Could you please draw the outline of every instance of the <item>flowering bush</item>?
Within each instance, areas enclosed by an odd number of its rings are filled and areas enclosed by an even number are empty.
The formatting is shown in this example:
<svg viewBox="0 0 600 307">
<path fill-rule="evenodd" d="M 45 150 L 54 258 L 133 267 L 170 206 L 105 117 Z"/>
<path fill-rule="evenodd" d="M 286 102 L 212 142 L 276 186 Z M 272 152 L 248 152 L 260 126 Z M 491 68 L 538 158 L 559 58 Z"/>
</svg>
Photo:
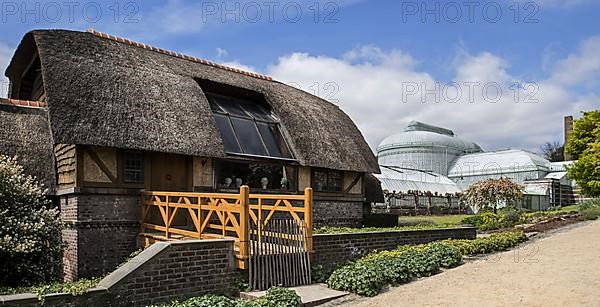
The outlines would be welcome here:
<svg viewBox="0 0 600 307">
<path fill-rule="evenodd" d="M 509 205 L 522 198 L 523 196 L 523 186 L 520 185 L 507 178 L 503 178 L 497 179 L 491 178 L 483 180 L 477 182 L 468 187 L 464 194 L 464 200 L 475 209 L 480 210 L 492 209 L 496 214 L 499 203 Z"/>
<path fill-rule="evenodd" d="M 62 257 L 61 224 L 58 210 L 50 208 L 51 204 L 45 195 L 43 188 L 33 177 L 24 175 L 22 166 L 18 165 L 15 158 L 11 158 L 0 155 L 0 286 L 26 286 L 44 282 L 56 281 L 60 276 L 60 264 Z"/>
</svg>

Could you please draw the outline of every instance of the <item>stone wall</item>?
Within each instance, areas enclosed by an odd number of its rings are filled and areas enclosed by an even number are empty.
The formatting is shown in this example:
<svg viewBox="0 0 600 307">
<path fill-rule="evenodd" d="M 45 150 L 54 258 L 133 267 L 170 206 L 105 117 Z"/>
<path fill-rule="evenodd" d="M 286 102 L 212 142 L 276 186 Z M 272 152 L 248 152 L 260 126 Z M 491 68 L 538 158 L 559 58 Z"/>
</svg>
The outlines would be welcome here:
<svg viewBox="0 0 600 307">
<path fill-rule="evenodd" d="M 313 245 L 314 253 L 312 259 L 312 265 L 322 265 L 326 272 L 337 266 L 346 262 L 363 256 L 374 250 L 390 250 L 395 248 L 399 245 L 416 244 L 426 243 L 438 240 L 451 239 L 472 239 L 476 238 L 476 228 L 472 227 L 462 227 L 458 228 L 415 230 L 406 230 L 387 232 L 352 233 L 346 234 L 317 234 L 313 235 Z"/>
<path fill-rule="evenodd" d="M 169 302 L 173 300 L 181 300 L 210 293 L 215 294 L 235 294 L 235 289 L 231 288 L 234 280 L 239 274 L 234 262 L 234 240 L 203 240 L 172 242 L 157 242 L 102 280 L 96 288 L 91 289 L 83 295 L 75 296 L 68 294 L 52 294 L 46 296 L 44 306 L 144 306 Z M 0 306 L 39 306 L 40 304 L 35 294 L 28 293 L 16 295 L 0 296 Z"/>
<path fill-rule="evenodd" d="M 323 200 L 315 200 L 313 204 L 313 217 L 314 221 L 313 223 L 315 228 L 319 228 L 324 226 L 347 227 L 361 227 L 363 220 L 363 202 L 357 202 L 331 201 Z"/>
<path fill-rule="evenodd" d="M 72 281 L 81 278 L 97 277 L 112 271 L 137 248 L 137 237 L 139 233 L 140 208 L 139 201 L 139 190 L 137 194 L 93 194 L 73 193 L 60 196 L 61 217 L 66 226 L 63 232 L 63 241 L 66 245 L 63 257 L 63 269 L 65 281 Z"/>
</svg>

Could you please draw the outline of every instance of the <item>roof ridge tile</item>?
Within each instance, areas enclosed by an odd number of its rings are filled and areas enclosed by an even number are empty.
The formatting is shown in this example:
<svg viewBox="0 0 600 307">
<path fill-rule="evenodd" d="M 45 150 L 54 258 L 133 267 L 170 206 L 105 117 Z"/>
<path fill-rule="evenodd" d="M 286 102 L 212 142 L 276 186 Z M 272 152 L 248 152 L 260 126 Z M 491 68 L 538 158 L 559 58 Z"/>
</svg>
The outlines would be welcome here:
<svg viewBox="0 0 600 307">
<path fill-rule="evenodd" d="M 207 65 L 252 77 L 269 81 L 274 81 L 271 77 L 264 75 L 252 72 L 250 72 L 230 67 L 206 60 L 176 52 L 159 48 L 143 43 L 132 41 L 128 39 L 111 35 L 89 28 L 87 32 L 99 37 L 111 40 L 144 49 L 175 57 L 182 59 Z"/>
<path fill-rule="evenodd" d="M 45 108 L 47 107 L 47 103 L 42 101 L 35 101 L 25 100 L 6 98 L 0 98 L 0 104 L 16 106 L 17 107 L 39 108 Z"/>
</svg>

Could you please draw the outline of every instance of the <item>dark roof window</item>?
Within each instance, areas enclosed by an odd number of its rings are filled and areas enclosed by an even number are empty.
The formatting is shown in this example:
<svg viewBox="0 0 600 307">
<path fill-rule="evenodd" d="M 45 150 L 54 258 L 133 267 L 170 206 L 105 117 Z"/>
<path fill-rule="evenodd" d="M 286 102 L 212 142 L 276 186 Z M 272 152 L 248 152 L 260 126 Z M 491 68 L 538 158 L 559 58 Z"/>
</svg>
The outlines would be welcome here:
<svg viewBox="0 0 600 307">
<path fill-rule="evenodd" d="M 289 159 L 293 158 L 290 149 L 281 132 L 280 124 L 278 119 L 265 104 L 262 105 L 256 101 L 234 97 L 211 93 L 205 93 L 208 99 L 218 128 L 222 138 L 225 149 L 228 153 Z"/>
</svg>

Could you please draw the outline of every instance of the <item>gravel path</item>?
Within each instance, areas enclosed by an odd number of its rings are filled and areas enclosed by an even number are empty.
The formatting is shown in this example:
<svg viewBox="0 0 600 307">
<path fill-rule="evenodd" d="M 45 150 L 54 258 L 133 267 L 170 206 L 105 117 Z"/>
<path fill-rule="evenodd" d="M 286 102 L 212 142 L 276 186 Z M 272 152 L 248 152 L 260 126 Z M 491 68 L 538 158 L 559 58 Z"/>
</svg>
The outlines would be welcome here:
<svg viewBox="0 0 600 307">
<path fill-rule="evenodd" d="M 518 249 L 497 254 L 482 260 L 477 260 L 429 278 L 424 278 L 409 284 L 394 288 L 373 298 L 362 298 L 340 305 L 359 307 L 390 306 L 551 306 L 600 306 L 600 220 L 567 228 L 527 243 Z"/>
</svg>

